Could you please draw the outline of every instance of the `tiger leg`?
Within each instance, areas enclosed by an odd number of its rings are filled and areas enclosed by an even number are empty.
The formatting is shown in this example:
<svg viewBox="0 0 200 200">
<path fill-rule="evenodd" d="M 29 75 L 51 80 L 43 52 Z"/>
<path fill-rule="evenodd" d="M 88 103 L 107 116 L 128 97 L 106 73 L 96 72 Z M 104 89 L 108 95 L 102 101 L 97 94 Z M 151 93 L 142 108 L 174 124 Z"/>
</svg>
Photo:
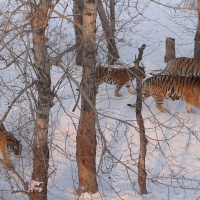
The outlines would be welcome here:
<svg viewBox="0 0 200 200">
<path fill-rule="evenodd" d="M 125 83 L 127 90 L 128 88 L 128 92 L 134 95 L 136 94 L 136 92 L 132 90 L 132 85 L 131 87 L 132 84 L 130 80 L 127 82 L 126 81 L 126 85 Z"/>
<path fill-rule="evenodd" d="M 164 98 L 156 97 L 158 96 L 153 96 L 156 102 L 156 106 L 161 112 L 170 113 L 169 110 L 168 110 L 164 108 L 163 109 L 163 104 Z"/>
<path fill-rule="evenodd" d="M 115 94 L 116 97 L 121 97 L 122 96 L 119 92 L 119 91 L 122 87 L 122 86 L 125 84 L 121 83 L 116 85 Z"/>
<path fill-rule="evenodd" d="M 192 107 L 192 105 L 188 103 L 186 103 L 187 112 L 190 113 L 197 113 L 195 111 L 191 109 Z"/>
<path fill-rule="evenodd" d="M 142 101 L 143 101 L 149 97 L 150 96 L 151 96 L 149 91 L 143 88 L 142 91 Z M 126 105 L 132 108 L 136 107 L 136 104 L 128 104 Z"/>
<path fill-rule="evenodd" d="M 198 91 L 196 92 L 194 92 L 196 93 L 190 96 L 187 96 L 186 100 L 185 98 L 187 111 L 189 113 L 195 113 L 195 111 L 190 108 L 193 106 L 199 109 L 200 111 L 200 95 L 198 95 Z"/>
<path fill-rule="evenodd" d="M 195 113 L 195 111 L 190 108 L 193 106 L 199 109 L 200 111 L 200 94 L 198 86 L 197 88 L 194 88 L 192 93 L 189 93 L 189 95 L 187 95 L 185 99 L 187 111 L 189 113 Z"/>
</svg>

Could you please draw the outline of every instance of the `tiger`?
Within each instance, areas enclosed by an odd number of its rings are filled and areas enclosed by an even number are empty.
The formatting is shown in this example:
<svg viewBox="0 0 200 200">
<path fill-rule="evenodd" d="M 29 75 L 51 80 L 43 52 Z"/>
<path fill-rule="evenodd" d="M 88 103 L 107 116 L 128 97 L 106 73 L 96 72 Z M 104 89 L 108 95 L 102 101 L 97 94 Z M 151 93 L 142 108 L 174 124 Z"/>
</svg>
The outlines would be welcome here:
<svg viewBox="0 0 200 200">
<path fill-rule="evenodd" d="M 167 64 L 164 70 L 159 73 L 159 75 L 163 74 L 164 75 L 170 75 L 185 76 L 189 76 L 200 77 L 200 59 L 189 58 L 185 57 L 178 57 L 180 58 L 171 59 Z"/>
<path fill-rule="evenodd" d="M 163 103 L 164 99 L 173 100 L 171 101 L 178 100 L 182 100 L 186 102 L 186 108 L 188 113 L 195 113 L 195 111 L 191 109 L 192 107 L 193 106 L 199 109 L 200 109 L 200 78 L 196 77 L 177 76 L 165 75 L 155 75 L 155 76 L 148 78 L 143 82 L 142 87 L 142 99 L 143 101 L 149 97 L 150 96 L 152 96 L 156 102 L 156 106 L 161 112 L 170 113 L 167 109 L 163 108 Z M 128 106 L 133 107 L 135 107 L 135 105 L 129 104 L 128 105 Z"/>
<path fill-rule="evenodd" d="M 0 127 L 0 149 L 2 156 L 3 160 L 7 167 L 13 167 L 13 165 L 9 157 L 9 152 L 11 152 L 11 151 L 16 155 L 21 155 L 22 146 L 21 142 L 17 139 L 15 137 L 12 133 L 6 131 L 5 126 L 2 124 Z"/>
<path fill-rule="evenodd" d="M 116 85 L 115 94 L 116 97 L 120 97 L 122 96 L 119 92 L 120 90 L 123 86 L 124 84 L 127 88 L 129 93 L 134 94 L 132 95 L 136 94 L 135 90 L 134 92 L 131 86 L 132 85 L 132 81 L 134 80 L 136 76 L 141 77 L 142 79 L 146 78 L 145 71 L 144 67 L 140 67 L 140 65 L 138 68 L 134 67 L 126 68 L 119 68 L 107 67 L 99 66 L 98 68 L 97 66 L 96 77 L 97 85 L 99 85 L 103 83 L 111 84 L 112 85 Z"/>
</svg>

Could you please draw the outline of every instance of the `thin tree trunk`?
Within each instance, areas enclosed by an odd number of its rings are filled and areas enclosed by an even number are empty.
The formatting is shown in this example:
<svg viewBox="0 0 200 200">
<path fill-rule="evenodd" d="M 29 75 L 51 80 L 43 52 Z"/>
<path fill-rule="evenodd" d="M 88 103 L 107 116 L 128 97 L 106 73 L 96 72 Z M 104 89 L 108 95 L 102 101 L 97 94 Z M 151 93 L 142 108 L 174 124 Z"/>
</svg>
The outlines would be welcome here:
<svg viewBox="0 0 200 200">
<path fill-rule="evenodd" d="M 118 51 L 116 46 L 115 39 L 115 0 L 110 0 L 110 21 L 109 34 L 108 51 L 108 63 L 112 65 L 114 64 L 119 57 Z"/>
<path fill-rule="evenodd" d="M 140 97 L 138 96 L 142 94 L 141 93 L 139 89 L 140 88 L 141 90 L 142 85 L 141 81 L 137 81 L 137 91 L 138 93 L 136 103 L 136 117 L 139 128 L 140 134 L 140 151 L 138 165 L 138 183 L 140 188 L 141 194 L 147 194 L 146 183 L 146 175 L 147 177 L 145 166 L 145 161 L 147 149 L 146 147 L 148 142 L 145 133 L 145 129 L 143 120 L 141 111 L 142 109 L 142 102 Z"/>
<path fill-rule="evenodd" d="M 140 188 L 141 194 L 147 194 L 146 183 L 146 175 L 147 177 L 145 166 L 145 161 L 147 149 L 146 147 L 148 141 L 145 134 L 145 129 L 142 115 L 141 110 L 142 112 L 142 78 L 141 78 L 138 73 L 136 80 L 136 89 L 137 93 L 136 106 L 136 117 L 139 128 L 140 136 L 140 151 L 138 165 L 138 183 Z M 139 53 L 138 57 L 135 62 L 136 67 L 140 66 L 139 65 L 139 63 L 142 59 L 142 57 L 143 51 L 146 46 L 147 45 L 142 45 L 141 49 L 140 47 L 139 49 Z"/>
<path fill-rule="evenodd" d="M 78 128 L 77 137 L 77 149 L 76 154 L 77 158 L 78 172 L 79 184 L 78 193 L 80 194 L 84 192 L 96 193 L 98 189 L 96 178 L 96 140 L 95 119 L 95 115 L 93 110 L 89 104 L 82 95 L 81 104 L 81 110 Z M 96 5 L 95 0 L 84 0 L 84 7 L 83 24 L 84 28 L 83 35 L 83 72 L 82 83 L 81 87 L 92 102 L 95 107 L 96 101 L 95 73 L 96 59 L 96 48 L 95 44 L 96 24 Z"/>
<path fill-rule="evenodd" d="M 82 59 L 83 48 L 82 41 L 83 35 L 82 30 L 75 24 L 83 25 L 83 1 L 81 0 L 74 0 L 73 7 L 73 12 L 75 25 L 74 25 L 76 41 L 76 65 L 82 66 L 82 65 L 83 60 L 82 62 L 83 57 Z"/>
<path fill-rule="evenodd" d="M 37 74 L 37 89 L 38 93 L 37 95 L 36 116 L 34 133 L 33 166 L 32 178 L 30 188 L 30 192 L 29 196 L 30 200 L 47 200 L 47 192 L 48 174 L 49 160 L 48 137 L 49 115 L 52 104 L 51 86 L 50 67 L 49 63 L 47 61 L 47 48 L 46 43 L 45 30 L 48 24 L 48 12 L 51 5 L 51 1 L 41 0 L 40 2 L 33 12 L 33 16 L 30 20 L 32 26 L 32 30 L 38 30 L 33 35 L 33 46 L 35 62 L 35 67 Z"/>
<path fill-rule="evenodd" d="M 108 63 L 110 64 L 114 64 L 115 61 L 119 58 L 119 54 L 117 48 L 115 40 L 115 7 L 114 0 L 111 0 L 110 3 L 110 23 L 106 16 L 105 9 L 104 11 L 103 5 L 101 0 L 98 0 L 98 5 L 97 10 L 101 21 L 105 36 L 108 47 Z"/>
<path fill-rule="evenodd" d="M 198 0 L 198 22 L 195 36 L 194 41 L 195 39 L 194 54 L 194 58 L 199 59 L 200 59 L 200 0 Z"/>
</svg>

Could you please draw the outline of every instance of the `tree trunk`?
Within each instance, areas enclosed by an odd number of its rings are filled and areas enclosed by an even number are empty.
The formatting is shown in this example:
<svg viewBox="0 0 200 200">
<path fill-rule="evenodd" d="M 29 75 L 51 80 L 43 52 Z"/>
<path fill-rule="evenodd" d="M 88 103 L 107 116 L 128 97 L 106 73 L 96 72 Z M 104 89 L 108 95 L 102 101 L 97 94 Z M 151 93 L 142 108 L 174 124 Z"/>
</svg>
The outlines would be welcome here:
<svg viewBox="0 0 200 200">
<path fill-rule="evenodd" d="M 175 39 L 173 38 L 169 38 L 169 36 L 166 40 L 166 48 L 165 63 L 166 63 L 170 60 L 175 58 L 176 57 L 175 54 Z"/>
<path fill-rule="evenodd" d="M 116 46 L 115 39 L 115 0 L 110 0 L 110 21 L 109 34 L 108 51 L 108 63 L 112 65 L 115 64 L 116 61 L 119 57 L 118 51 Z"/>
<path fill-rule="evenodd" d="M 77 137 L 77 147 L 76 156 L 78 168 L 78 172 L 79 184 L 78 193 L 80 194 L 84 192 L 96 193 L 98 189 L 96 178 L 96 141 L 95 118 L 95 114 L 93 110 L 89 104 L 82 95 L 81 104 L 81 110 L 78 128 Z M 84 5 L 83 24 L 84 28 L 83 35 L 83 66 L 82 88 L 95 107 L 96 99 L 95 73 L 96 59 L 96 48 L 95 44 L 96 24 L 96 5 L 95 0 L 84 0 Z"/>
<path fill-rule="evenodd" d="M 105 9 L 104 11 L 103 5 L 101 0 L 98 0 L 98 6 L 97 8 L 99 16 L 101 21 L 105 36 L 108 47 L 108 63 L 110 64 L 114 64 L 115 62 L 119 57 L 119 55 L 115 41 L 115 7 L 114 0 L 110 0 L 110 23 L 106 16 Z"/>
<path fill-rule="evenodd" d="M 140 151 L 138 165 L 138 183 L 140 188 L 141 194 L 147 194 L 146 183 L 146 175 L 147 177 L 145 166 L 145 161 L 147 149 L 146 147 L 148 141 L 145 134 L 145 129 L 141 111 L 142 111 L 142 77 L 140 77 L 139 72 L 136 77 L 136 89 L 137 93 L 136 104 L 136 117 L 139 128 L 140 136 Z M 140 49 L 139 47 L 139 53 L 138 57 L 135 62 L 135 66 L 137 67 L 139 66 L 139 62 L 143 59 L 142 58 L 143 51 L 146 46 L 144 43 Z"/>
<path fill-rule="evenodd" d="M 145 134 L 145 129 L 143 120 L 141 112 L 142 105 L 141 107 L 142 102 L 140 96 L 138 99 L 138 96 L 142 94 L 141 93 L 138 89 L 137 91 L 138 93 L 136 103 L 136 114 L 137 122 L 139 126 L 140 136 L 140 151 L 138 165 L 138 183 L 140 188 L 141 194 L 147 194 L 146 183 L 146 175 L 147 177 L 145 166 L 145 160 L 146 156 L 147 148 L 146 148 L 148 141 Z M 141 90 L 142 84 L 143 83 L 138 83 L 137 81 L 137 85 Z"/>
<path fill-rule="evenodd" d="M 75 24 L 83 25 L 83 1 L 81 0 L 74 0 L 73 7 L 74 22 L 75 22 L 74 26 L 76 41 L 76 65 L 82 66 L 82 61 L 83 63 L 82 58 L 83 48 L 82 41 L 83 35 L 82 30 Z"/>
<path fill-rule="evenodd" d="M 48 12 L 51 5 L 51 1 L 41 0 L 37 7 L 35 9 L 30 20 L 32 26 L 32 30 L 38 33 L 33 33 L 33 46 L 35 62 L 35 67 L 37 75 L 37 89 L 38 93 L 37 95 L 36 116 L 34 133 L 33 166 L 32 178 L 30 188 L 30 192 L 29 196 L 30 200 L 47 200 L 47 192 L 48 174 L 49 160 L 48 137 L 49 115 L 52 104 L 51 85 L 50 66 L 47 60 L 47 48 L 46 43 L 45 30 L 48 24 Z"/>
<path fill-rule="evenodd" d="M 198 22 L 195 36 L 194 41 L 195 39 L 194 54 L 194 58 L 199 59 L 200 59 L 200 0 L 198 0 Z"/>
</svg>

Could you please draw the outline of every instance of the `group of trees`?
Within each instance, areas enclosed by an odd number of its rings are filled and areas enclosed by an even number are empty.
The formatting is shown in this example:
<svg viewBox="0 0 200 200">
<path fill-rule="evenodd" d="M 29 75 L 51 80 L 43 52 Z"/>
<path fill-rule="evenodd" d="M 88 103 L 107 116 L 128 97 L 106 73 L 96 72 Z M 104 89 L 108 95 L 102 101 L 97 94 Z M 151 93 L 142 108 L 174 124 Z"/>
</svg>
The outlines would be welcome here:
<svg viewBox="0 0 200 200">
<path fill-rule="evenodd" d="M 105 59 L 108 64 L 114 64 L 120 57 L 116 42 L 116 17 L 115 8 L 119 1 L 113 0 L 106 1 L 100 0 L 77 0 L 67 2 L 56 0 L 10 0 L 5 2 L 1 2 L 0 15 L 1 20 L 0 29 L 1 34 L 0 39 L 1 80 L 0 89 L 3 103 L 6 108 L 2 114 L 0 124 L 5 123 L 9 115 L 11 123 L 17 125 L 11 129 L 15 132 L 20 133 L 23 143 L 27 145 L 31 153 L 33 162 L 30 162 L 29 168 L 31 172 L 24 172 L 30 176 L 28 185 L 24 178 L 24 174 L 19 170 L 12 169 L 12 173 L 17 177 L 20 183 L 16 192 L 21 192 L 27 195 L 30 200 L 43 200 L 47 199 L 48 189 L 48 180 L 51 175 L 49 168 L 49 161 L 51 157 L 49 150 L 51 142 L 50 136 L 55 130 L 58 119 L 51 118 L 51 111 L 55 105 L 59 105 L 67 114 L 68 105 L 63 104 L 59 91 L 65 84 L 72 88 L 72 93 L 74 93 L 72 85 L 78 87 L 81 94 L 80 106 L 80 115 L 78 118 L 78 124 L 75 125 L 77 133 L 76 140 L 76 157 L 78 172 L 78 185 L 77 192 L 80 196 L 83 192 L 96 193 L 98 190 L 97 176 L 100 168 L 96 166 L 97 132 L 102 143 L 102 151 L 100 157 L 100 165 L 105 154 L 107 154 L 118 162 L 120 162 L 111 152 L 107 145 L 106 138 L 102 132 L 99 120 L 99 112 L 96 108 L 96 102 L 97 88 L 95 82 L 95 74 L 97 62 L 98 51 L 104 49 L 107 55 Z M 142 119 L 141 112 L 141 101 L 135 111 L 138 116 L 137 120 L 140 125 L 141 137 L 141 141 L 145 146 L 142 147 L 143 151 L 140 155 L 140 161 L 138 165 L 139 171 L 139 181 L 141 193 L 147 193 L 146 186 L 145 158 L 147 141 L 145 137 L 144 128 L 140 123 Z M 52 81 L 52 68 L 61 68 L 62 72 L 56 83 Z M 142 4 L 139 0 L 134 3 L 136 11 L 133 18 L 134 19 L 142 15 L 138 9 Z M 74 76 L 77 66 L 82 72 L 82 76 L 80 85 Z M 195 39 L 195 55 L 200 55 L 198 50 L 199 36 L 199 27 Z M 101 27 L 103 37 L 97 39 L 97 20 Z M 160 5 L 159 1 L 148 1 L 142 10 L 143 12 L 150 2 Z M 131 2 L 123 0 L 120 5 L 130 6 Z M 75 49 L 75 56 L 68 57 L 68 53 Z M 102 41 L 106 41 L 104 47 L 99 45 Z M 16 116 L 14 115 L 16 107 L 19 109 Z M 71 30 L 74 29 L 74 34 L 70 35 Z M 138 87 L 142 83 L 138 80 Z M 4 77 L 4 73 L 9 75 Z M 2 161 L 2 166 L 6 169 Z M 22 185 L 24 189 L 20 189 Z"/>
</svg>

